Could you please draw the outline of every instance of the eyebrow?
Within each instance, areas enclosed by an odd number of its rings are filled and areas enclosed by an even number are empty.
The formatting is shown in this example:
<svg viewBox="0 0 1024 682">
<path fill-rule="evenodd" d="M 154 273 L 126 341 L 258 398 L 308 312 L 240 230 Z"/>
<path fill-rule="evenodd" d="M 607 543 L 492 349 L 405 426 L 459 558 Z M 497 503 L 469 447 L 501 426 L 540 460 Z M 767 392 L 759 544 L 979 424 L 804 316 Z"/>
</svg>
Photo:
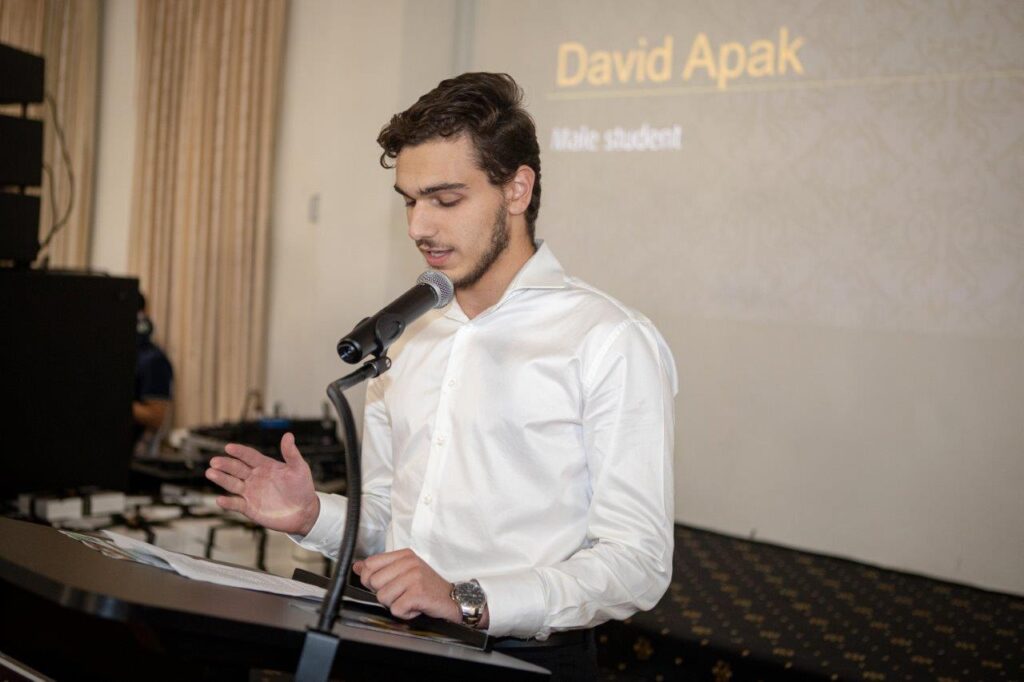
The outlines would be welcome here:
<svg viewBox="0 0 1024 682">
<path fill-rule="evenodd" d="M 425 197 L 439 192 L 463 189 L 469 187 L 464 183 L 439 183 L 419 190 L 416 195 L 420 197 Z M 393 189 L 401 195 L 409 198 L 413 198 L 396 184 Z"/>
</svg>

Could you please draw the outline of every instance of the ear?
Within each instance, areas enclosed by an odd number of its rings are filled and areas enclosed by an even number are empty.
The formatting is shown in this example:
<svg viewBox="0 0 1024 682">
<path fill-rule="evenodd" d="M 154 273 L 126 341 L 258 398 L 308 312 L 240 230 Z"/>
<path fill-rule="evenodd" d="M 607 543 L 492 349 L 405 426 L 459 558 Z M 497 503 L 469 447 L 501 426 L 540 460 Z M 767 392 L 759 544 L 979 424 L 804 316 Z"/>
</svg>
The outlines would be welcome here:
<svg viewBox="0 0 1024 682">
<path fill-rule="evenodd" d="M 536 175 L 533 169 L 523 164 L 516 171 L 515 175 L 506 183 L 504 191 L 509 214 L 514 215 L 523 215 L 530 205 Z"/>
</svg>

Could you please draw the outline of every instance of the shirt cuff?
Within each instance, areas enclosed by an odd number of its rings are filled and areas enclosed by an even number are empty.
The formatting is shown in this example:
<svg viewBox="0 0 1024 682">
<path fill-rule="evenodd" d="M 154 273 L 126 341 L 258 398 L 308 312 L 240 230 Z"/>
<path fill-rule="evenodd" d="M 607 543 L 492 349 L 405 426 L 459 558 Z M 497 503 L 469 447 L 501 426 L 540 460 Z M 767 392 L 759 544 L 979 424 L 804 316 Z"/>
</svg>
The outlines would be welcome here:
<svg viewBox="0 0 1024 682">
<path fill-rule="evenodd" d="M 300 546 L 306 549 L 324 554 L 333 558 L 337 556 L 342 537 L 342 531 L 345 523 L 347 502 L 346 498 L 340 495 L 317 492 L 320 504 L 320 510 L 316 522 L 308 534 L 304 537 L 294 534 L 289 534 L 290 538 Z"/>
<path fill-rule="evenodd" d="M 514 573 L 476 578 L 486 595 L 489 618 L 488 634 L 495 637 L 510 636 L 524 638 L 537 637 L 543 639 L 549 634 L 549 629 L 544 628 L 544 620 L 547 612 L 545 587 L 541 575 L 532 569 Z"/>
</svg>

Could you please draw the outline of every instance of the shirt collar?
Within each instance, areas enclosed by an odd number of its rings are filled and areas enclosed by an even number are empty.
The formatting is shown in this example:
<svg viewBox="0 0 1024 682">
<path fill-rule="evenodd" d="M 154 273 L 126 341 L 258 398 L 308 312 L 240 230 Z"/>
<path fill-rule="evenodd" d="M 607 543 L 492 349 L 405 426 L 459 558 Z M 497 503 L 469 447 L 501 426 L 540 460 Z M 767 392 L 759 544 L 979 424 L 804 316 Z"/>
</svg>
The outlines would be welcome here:
<svg viewBox="0 0 1024 682">
<path fill-rule="evenodd" d="M 518 272 L 498 302 L 482 314 L 486 314 L 500 307 L 517 291 L 531 289 L 561 289 L 567 287 L 565 271 L 544 240 L 535 240 L 537 250 Z M 445 313 L 445 317 L 461 321 L 468 319 L 455 298 Z"/>
<path fill-rule="evenodd" d="M 533 256 L 527 261 L 510 284 L 502 298 L 506 298 L 511 292 L 521 289 L 558 289 L 566 287 L 566 275 L 560 263 L 543 240 L 536 240 L 537 249 Z"/>
</svg>

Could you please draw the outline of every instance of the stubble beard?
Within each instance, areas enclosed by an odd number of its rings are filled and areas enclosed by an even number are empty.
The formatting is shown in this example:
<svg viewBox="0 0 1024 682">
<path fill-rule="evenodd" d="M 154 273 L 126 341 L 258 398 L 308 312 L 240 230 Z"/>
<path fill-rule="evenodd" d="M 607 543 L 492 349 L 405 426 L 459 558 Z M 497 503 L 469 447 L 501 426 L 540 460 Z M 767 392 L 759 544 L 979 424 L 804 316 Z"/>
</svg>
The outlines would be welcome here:
<svg viewBox="0 0 1024 682">
<path fill-rule="evenodd" d="M 487 249 L 476 262 L 470 272 L 453 282 L 456 289 L 468 288 L 478 282 L 489 270 L 509 245 L 510 237 L 507 221 L 507 203 L 503 201 L 495 215 L 492 227 L 490 242 Z"/>
</svg>

